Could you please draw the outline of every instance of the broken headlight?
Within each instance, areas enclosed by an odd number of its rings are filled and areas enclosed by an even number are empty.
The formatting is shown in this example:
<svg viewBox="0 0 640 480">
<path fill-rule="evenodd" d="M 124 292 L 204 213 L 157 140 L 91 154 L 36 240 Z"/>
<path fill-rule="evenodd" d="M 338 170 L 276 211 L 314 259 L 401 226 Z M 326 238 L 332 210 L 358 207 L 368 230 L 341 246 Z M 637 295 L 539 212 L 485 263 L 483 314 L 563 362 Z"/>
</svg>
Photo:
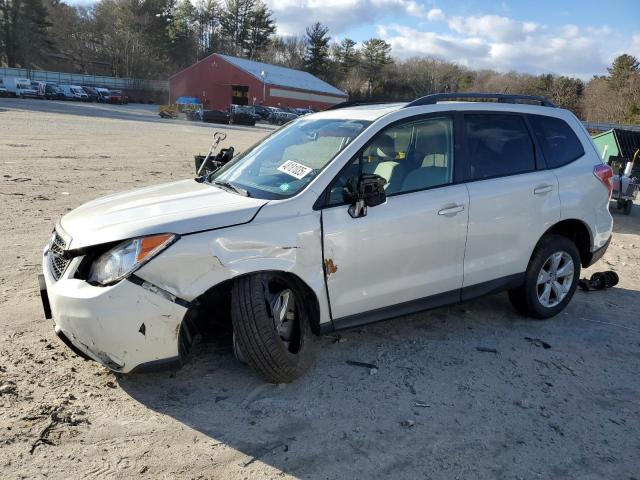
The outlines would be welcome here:
<svg viewBox="0 0 640 480">
<path fill-rule="evenodd" d="M 177 240 L 177 236 L 173 234 L 162 234 L 145 237 L 142 237 L 124 241 L 102 254 L 92 263 L 87 280 L 91 283 L 103 285 L 109 285 L 114 283 L 129 275 Z"/>
</svg>

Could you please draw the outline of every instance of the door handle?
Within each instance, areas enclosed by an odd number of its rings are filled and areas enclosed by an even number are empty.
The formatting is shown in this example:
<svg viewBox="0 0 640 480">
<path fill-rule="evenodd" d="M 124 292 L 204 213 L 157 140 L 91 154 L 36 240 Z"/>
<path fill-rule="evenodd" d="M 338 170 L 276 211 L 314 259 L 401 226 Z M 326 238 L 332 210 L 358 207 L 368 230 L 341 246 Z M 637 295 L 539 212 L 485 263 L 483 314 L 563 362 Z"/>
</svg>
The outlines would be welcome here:
<svg viewBox="0 0 640 480">
<path fill-rule="evenodd" d="M 447 207 L 438 211 L 438 215 L 454 215 L 460 212 L 464 211 L 465 208 L 464 205 L 453 205 L 455 206 Z"/>
<path fill-rule="evenodd" d="M 534 194 L 537 195 L 544 195 L 552 191 L 553 187 L 554 186 L 546 184 L 544 185 L 540 185 L 535 188 L 534 189 Z"/>
</svg>

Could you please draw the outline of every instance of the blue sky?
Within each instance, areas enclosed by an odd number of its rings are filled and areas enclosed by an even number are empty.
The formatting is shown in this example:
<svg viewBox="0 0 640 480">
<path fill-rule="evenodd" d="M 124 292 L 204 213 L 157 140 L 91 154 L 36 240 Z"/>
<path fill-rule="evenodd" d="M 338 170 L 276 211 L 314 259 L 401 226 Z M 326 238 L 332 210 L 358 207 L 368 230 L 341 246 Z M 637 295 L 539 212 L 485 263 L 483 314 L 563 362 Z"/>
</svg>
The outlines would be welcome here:
<svg viewBox="0 0 640 480">
<path fill-rule="evenodd" d="M 439 1 L 435 0 L 265 0 L 274 13 L 278 26 L 278 33 L 285 35 L 302 34 L 307 25 L 319 21 L 329 26 L 332 37 L 337 41 L 347 37 L 362 41 L 375 36 L 382 38 L 391 43 L 394 57 L 430 56 L 454 61 L 471 68 L 489 68 L 501 71 L 515 70 L 520 72 L 561 74 L 588 79 L 592 76 L 606 74 L 606 68 L 617 55 L 624 53 L 640 56 L 640 0 L 554 0 L 515 1 L 477 0 Z M 72 3 L 91 3 L 92 0 L 66 0 Z"/>
</svg>

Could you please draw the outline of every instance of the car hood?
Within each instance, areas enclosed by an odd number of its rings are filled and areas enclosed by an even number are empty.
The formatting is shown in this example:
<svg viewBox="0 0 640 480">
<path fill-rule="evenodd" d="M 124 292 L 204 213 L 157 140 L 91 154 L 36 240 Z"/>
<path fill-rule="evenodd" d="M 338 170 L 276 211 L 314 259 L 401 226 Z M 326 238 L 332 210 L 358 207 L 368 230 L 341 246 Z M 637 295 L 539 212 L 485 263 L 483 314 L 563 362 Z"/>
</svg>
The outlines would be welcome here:
<svg viewBox="0 0 640 480">
<path fill-rule="evenodd" d="M 223 190 L 215 186 L 190 180 L 184 180 L 106 196 L 85 204 L 63 216 L 60 222 L 63 232 L 70 241 L 66 247 L 73 250 L 89 246 L 141 236 L 162 233 L 172 233 L 183 234 L 247 223 L 254 217 L 267 200 L 254 199 Z"/>
</svg>

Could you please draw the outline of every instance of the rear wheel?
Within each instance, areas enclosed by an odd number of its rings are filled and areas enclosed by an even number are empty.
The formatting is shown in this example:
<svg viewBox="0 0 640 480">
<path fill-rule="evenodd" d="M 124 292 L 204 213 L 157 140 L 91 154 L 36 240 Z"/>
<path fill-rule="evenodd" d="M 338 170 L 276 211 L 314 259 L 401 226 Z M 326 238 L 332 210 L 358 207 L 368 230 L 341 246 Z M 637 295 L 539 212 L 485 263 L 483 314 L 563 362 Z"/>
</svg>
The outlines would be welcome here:
<svg viewBox="0 0 640 480">
<path fill-rule="evenodd" d="M 272 383 L 288 383 L 301 376 L 310 363 L 313 335 L 310 330 L 308 317 L 302 302 L 303 295 L 297 286 L 287 277 L 276 273 L 265 273 L 240 278 L 236 280 L 232 289 L 232 319 L 234 334 L 234 350 L 239 358 L 245 361 L 266 380 Z"/>
<path fill-rule="evenodd" d="M 578 250 L 575 244 L 568 238 L 556 235 L 549 235 L 544 237 L 536 248 L 529 263 L 525 276 L 524 284 L 519 288 L 509 291 L 509 298 L 514 307 L 523 314 L 538 319 L 546 319 L 554 316 L 564 309 L 571 299 L 575 292 L 580 273 L 580 259 Z"/>
<path fill-rule="evenodd" d="M 625 203 L 623 210 L 623 212 L 625 215 L 629 215 L 631 212 L 633 205 L 633 201 L 631 200 L 627 200 Z"/>
</svg>

